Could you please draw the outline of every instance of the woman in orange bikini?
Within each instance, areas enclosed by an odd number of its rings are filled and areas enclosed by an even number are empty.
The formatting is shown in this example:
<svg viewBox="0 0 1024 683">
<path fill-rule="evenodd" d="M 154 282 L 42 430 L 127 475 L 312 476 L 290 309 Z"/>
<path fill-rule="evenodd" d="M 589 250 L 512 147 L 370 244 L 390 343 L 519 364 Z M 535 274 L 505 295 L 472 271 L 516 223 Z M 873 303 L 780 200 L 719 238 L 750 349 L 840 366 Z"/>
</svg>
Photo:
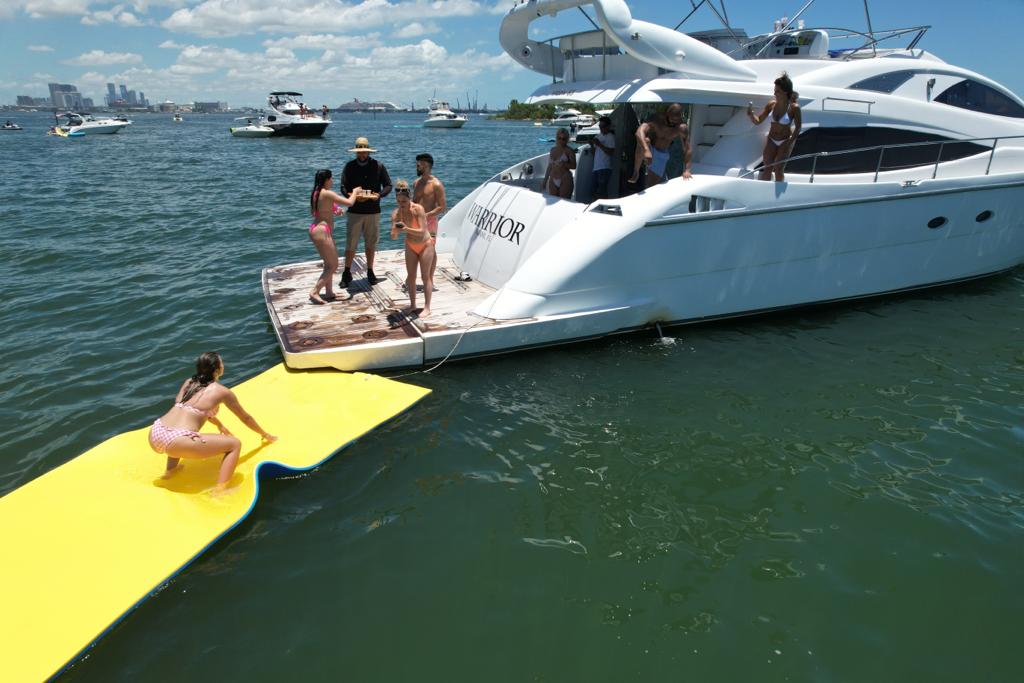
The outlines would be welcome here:
<svg viewBox="0 0 1024 683">
<path fill-rule="evenodd" d="M 392 215 L 391 239 L 397 239 L 399 232 L 405 232 L 405 256 L 407 271 L 406 285 L 410 301 L 410 311 L 416 311 L 416 273 L 418 265 L 423 282 L 424 306 L 418 317 L 424 318 L 430 315 L 430 309 L 433 287 L 431 267 L 434 256 L 434 241 L 427 229 L 427 217 L 421 205 L 412 202 L 410 186 L 407 181 L 400 179 L 395 183 L 395 196 L 398 206 Z"/>
<path fill-rule="evenodd" d="M 157 453 L 167 455 L 165 478 L 171 477 L 182 459 L 202 459 L 218 455 L 224 455 L 214 493 L 225 492 L 239 459 L 241 442 L 215 417 L 222 402 L 247 426 L 268 442 L 276 441 L 277 437 L 268 433 L 243 409 L 233 391 L 217 382 L 224 372 L 224 364 L 218 353 L 208 352 L 200 355 L 196 363 L 196 373 L 181 386 L 171 409 L 153 423 L 149 436 L 150 447 Z M 198 433 L 207 420 L 217 427 L 221 434 Z"/>
<path fill-rule="evenodd" d="M 361 188 L 355 188 L 348 198 L 330 190 L 333 182 L 332 173 L 329 169 L 322 169 L 316 172 L 314 189 L 311 193 L 310 204 L 313 220 L 309 227 L 309 235 L 323 261 L 323 270 L 314 287 L 309 294 L 310 303 L 321 305 L 336 299 L 332 287 L 333 277 L 338 268 L 339 256 L 333 237 L 333 227 L 334 217 L 343 215 L 342 206 L 352 206 Z M 321 287 L 325 289 L 324 297 L 320 296 Z"/>
<path fill-rule="evenodd" d="M 794 144 L 801 130 L 802 119 L 798 98 L 798 93 L 793 90 L 793 84 L 788 74 L 784 73 L 775 80 L 774 96 L 759 115 L 754 113 L 752 103 L 748 105 L 747 114 L 754 124 L 758 125 L 771 115 L 771 123 L 763 154 L 763 164 L 759 176 L 760 180 L 769 180 L 774 172 L 776 182 L 784 181 L 784 163 L 775 164 L 777 160 L 783 161 L 789 158 Z"/>
</svg>

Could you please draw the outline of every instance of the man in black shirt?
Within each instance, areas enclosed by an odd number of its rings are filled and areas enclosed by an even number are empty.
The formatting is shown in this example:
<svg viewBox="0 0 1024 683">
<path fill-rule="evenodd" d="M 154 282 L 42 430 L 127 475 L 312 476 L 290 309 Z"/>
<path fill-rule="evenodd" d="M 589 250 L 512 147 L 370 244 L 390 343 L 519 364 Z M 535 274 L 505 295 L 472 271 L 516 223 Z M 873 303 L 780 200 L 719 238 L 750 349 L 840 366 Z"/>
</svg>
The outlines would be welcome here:
<svg viewBox="0 0 1024 683">
<path fill-rule="evenodd" d="M 392 182 L 384 165 L 371 157 L 370 153 L 378 151 L 370 147 L 367 137 L 359 137 L 350 152 L 355 153 L 356 158 L 345 165 L 341 178 L 341 185 L 347 195 L 356 187 L 379 194 L 378 198 L 358 200 L 348 211 L 344 270 L 342 276 L 340 287 L 347 287 L 352 279 L 350 270 L 360 238 L 363 235 L 367 266 L 367 281 L 372 287 L 378 280 L 373 271 L 374 258 L 378 241 L 381 212 L 380 199 L 392 191 Z"/>
</svg>

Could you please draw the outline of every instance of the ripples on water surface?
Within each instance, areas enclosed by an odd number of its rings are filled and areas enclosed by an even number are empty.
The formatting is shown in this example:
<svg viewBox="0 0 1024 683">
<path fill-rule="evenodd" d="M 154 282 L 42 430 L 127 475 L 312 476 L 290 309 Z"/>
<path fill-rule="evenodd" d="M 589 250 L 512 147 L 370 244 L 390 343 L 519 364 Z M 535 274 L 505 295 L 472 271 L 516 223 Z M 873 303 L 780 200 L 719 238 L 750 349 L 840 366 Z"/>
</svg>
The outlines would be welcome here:
<svg viewBox="0 0 1024 683">
<path fill-rule="evenodd" d="M 817 680 L 1015 680 L 1024 566 L 1020 549 L 1024 514 L 1024 272 L 930 293 L 676 331 L 664 340 L 644 335 L 444 366 L 409 379 L 435 390 L 426 401 L 310 474 L 269 483 L 249 520 L 120 624 L 66 676 L 72 680 L 223 678 L 230 680 Z M 344 117 L 320 140 L 233 140 L 228 117 L 143 117 L 122 135 L 71 140 L 44 137 L 45 117 L 22 116 L 26 132 L 0 136 L 0 217 L 5 295 L 0 317 L 1 494 L 8 492 L 113 434 L 144 425 L 165 408 L 194 356 L 211 347 L 225 352 L 230 383 L 245 379 L 281 360 L 260 295 L 259 271 L 264 265 L 313 258 L 303 227 L 313 170 L 327 166 L 339 172 L 356 135 L 367 134 L 394 177 L 411 177 L 415 152 L 430 150 L 454 201 L 491 173 L 544 149 L 533 126 L 473 120 L 463 131 L 416 131 L 409 117 Z"/>
</svg>

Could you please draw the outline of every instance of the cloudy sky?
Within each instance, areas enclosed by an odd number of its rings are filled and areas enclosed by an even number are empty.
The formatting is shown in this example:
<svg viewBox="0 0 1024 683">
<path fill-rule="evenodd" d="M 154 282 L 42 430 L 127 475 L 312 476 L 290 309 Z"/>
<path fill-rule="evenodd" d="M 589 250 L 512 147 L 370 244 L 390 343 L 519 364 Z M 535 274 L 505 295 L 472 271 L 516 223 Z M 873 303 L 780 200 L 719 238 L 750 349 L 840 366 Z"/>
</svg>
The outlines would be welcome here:
<svg viewBox="0 0 1024 683">
<path fill-rule="evenodd" d="M 337 105 L 355 97 L 424 105 L 433 92 L 453 101 L 469 92 L 492 107 L 503 107 L 512 98 L 522 99 L 545 80 L 517 66 L 501 51 L 497 38 L 501 16 L 513 5 L 511 0 L 95 0 L 0 0 L 0 103 L 13 103 L 17 94 L 47 96 L 47 82 L 71 83 L 100 103 L 108 80 L 144 92 L 151 101 L 227 100 L 232 106 L 261 104 L 270 89 L 302 90 L 308 103 Z M 871 6 L 874 29 L 933 25 L 920 47 L 996 79 L 1019 94 L 1024 94 L 1024 70 L 1014 47 L 1024 22 L 1024 0 L 990 0 L 972 5 L 948 0 L 875 1 Z M 727 0 L 730 23 L 752 35 L 770 30 L 772 19 L 797 10 L 804 2 Z M 808 25 L 865 28 L 862 0 L 818 0 L 806 15 Z M 691 10 L 691 0 L 631 0 L 629 4 L 635 17 L 673 27 Z M 540 37 L 559 35 L 585 29 L 588 21 L 578 11 L 535 22 Z M 705 5 L 685 25 L 695 30 L 721 27 Z"/>
</svg>

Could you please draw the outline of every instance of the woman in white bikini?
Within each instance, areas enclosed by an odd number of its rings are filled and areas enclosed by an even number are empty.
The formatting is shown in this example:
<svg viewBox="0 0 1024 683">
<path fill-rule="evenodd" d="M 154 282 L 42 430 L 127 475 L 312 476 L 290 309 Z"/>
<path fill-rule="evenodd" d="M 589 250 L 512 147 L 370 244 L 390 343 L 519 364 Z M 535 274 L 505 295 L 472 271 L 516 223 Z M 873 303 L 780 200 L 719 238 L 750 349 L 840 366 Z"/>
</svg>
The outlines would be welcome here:
<svg viewBox="0 0 1024 683">
<path fill-rule="evenodd" d="M 567 129 L 559 128 L 556 134 L 556 145 L 551 148 L 543 185 L 545 192 L 560 198 L 571 198 L 574 190 L 574 183 L 572 171 L 577 166 L 576 153 L 572 148 L 568 146 L 570 136 Z"/>
<path fill-rule="evenodd" d="M 260 435 L 264 441 L 273 442 L 278 438 L 264 431 L 252 416 L 244 410 L 233 392 L 217 382 L 224 371 L 224 365 L 218 353 L 208 352 L 199 356 L 196 365 L 196 373 L 182 385 L 171 409 L 153 423 L 149 436 L 150 447 L 157 453 L 167 455 L 165 478 L 169 477 L 176 471 L 181 459 L 202 459 L 219 455 L 223 457 L 214 493 L 225 492 L 239 459 L 241 443 L 215 416 L 222 402 L 249 428 Z M 217 427 L 221 434 L 198 433 L 207 420 Z"/>
<path fill-rule="evenodd" d="M 783 161 L 789 158 L 794 144 L 801 130 L 801 113 L 798 101 L 798 93 L 793 90 L 793 83 L 787 74 L 783 73 L 775 82 L 774 97 L 765 107 L 759 115 L 754 113 L 752 104 L 748 104 L 748 116 L 756 126 L 770 116 L 771 122 L 763 154 L 763 164 L 758 178 L 762 180 L 770 180 L 773 172 L 777 183 L 784 180 L 784 163 L 775 164 L 776 160 Z"/>
</svg>

